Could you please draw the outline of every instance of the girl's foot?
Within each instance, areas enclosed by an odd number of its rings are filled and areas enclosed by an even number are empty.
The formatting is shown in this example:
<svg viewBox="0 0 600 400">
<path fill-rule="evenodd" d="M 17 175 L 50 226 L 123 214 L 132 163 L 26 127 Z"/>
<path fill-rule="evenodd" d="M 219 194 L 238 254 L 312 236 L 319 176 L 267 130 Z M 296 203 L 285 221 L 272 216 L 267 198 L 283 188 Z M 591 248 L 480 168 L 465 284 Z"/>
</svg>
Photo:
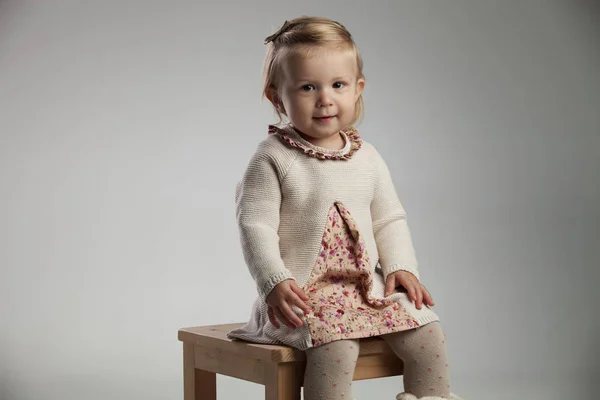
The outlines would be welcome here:
<svg viewBox="0 0 600 400">
<path fill-rule="evenodd" d="M 396 400 L 465 400 L 452 393 L 451 394 L 449 399 L 441 398 L 443 397 L 433 396 L 429 396 L 418 398 L 412 394 L 403 392 L 404 393 L 400 393 L 396 396 Z"/>
</svg>

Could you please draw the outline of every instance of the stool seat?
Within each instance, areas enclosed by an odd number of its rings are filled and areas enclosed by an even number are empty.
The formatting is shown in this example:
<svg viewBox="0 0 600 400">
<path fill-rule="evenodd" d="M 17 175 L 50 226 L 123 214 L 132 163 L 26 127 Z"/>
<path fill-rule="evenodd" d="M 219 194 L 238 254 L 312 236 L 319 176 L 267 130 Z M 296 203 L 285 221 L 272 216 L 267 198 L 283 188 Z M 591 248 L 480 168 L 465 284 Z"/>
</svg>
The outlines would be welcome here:
<svg viewBox="0 0 600 400">
<path fill-rule="evenodd" d="M 244 325 L 241 323 L 183 328 L 178 331 L 178 338 L 183 344 L 184 384 L 184 400 L 216 400 L 216 373 L 265 385 L 265 400 L 299 400 L 303 381 L 306 357 L 304 352 L 287 346 L 258 344 L 228 339 L 226 335 L 230 331 Z M 402 361 L 395 356 L 384 340 L 375 337 L 360 339 L 360 349 L 353 380 L 358 380 L 401 375 L 403 371 Z"/>
</svg>

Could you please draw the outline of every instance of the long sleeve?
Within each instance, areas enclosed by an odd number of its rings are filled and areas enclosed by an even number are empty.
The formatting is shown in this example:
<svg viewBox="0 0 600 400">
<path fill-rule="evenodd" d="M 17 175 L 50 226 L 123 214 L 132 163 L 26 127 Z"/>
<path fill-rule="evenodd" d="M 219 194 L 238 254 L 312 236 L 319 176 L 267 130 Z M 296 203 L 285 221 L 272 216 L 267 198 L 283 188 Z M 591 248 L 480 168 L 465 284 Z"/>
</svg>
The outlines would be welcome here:
<svg viewBox="0 0 600 400">
<path fill-rule="evenodd" d="M 389 274 L 401 270 L 411 272 L 419 280 L 418 265 L 410 231 L 407 222 L 407 215 L 397 195 L 388 167 L 377 151 L 373 147 L 373 156 L 371 160 L 376 170 L 376 182 L 371 207 L 373 230 L 385 282 Z"/>
<path fill-rule="evenodd" d="M 278 230 L 280 219 L 279 215 L 281 203 L 280 177 L 281 165 L 268 152 L 258 150 L 252 158 L 241 181 L 236 187 L 236 213 L 242 249 L 245 261 L 254 280 L 260 297 L 264 299 L 277 284 L 287 279 L 293 279 L 291 272 L 286 268 L 280 254 Z"/>
</svg>

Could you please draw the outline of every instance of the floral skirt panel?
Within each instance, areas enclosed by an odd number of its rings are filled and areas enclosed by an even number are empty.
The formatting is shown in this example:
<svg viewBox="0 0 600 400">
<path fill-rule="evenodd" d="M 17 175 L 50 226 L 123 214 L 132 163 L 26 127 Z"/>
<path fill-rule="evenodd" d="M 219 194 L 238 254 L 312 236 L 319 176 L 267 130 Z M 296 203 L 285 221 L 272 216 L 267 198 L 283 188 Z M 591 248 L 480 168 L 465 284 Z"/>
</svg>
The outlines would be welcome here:
<svg viewBox="0 0 600 400">
<path fill-rule="evenodd" d="M 303 290 L 309 297 L 307 304 L 312 310 L 305 318 L 314 347 L 339 339 L 353 339 L 374 336 L 416 328 L 420 323 L 400 304 L 396 301 L 372 296 L 374 270 L 371 266 L 362 238 L 350 213 L 339 201 L 330 208 L 319 256 L 315 266 Z"/>
</svg>

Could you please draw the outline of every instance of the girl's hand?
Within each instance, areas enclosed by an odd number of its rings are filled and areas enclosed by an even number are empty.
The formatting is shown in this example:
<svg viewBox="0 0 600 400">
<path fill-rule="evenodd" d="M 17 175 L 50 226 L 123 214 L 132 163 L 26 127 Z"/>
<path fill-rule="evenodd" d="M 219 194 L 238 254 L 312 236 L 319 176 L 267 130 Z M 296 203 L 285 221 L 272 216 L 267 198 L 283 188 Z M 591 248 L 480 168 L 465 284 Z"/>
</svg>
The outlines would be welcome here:
<svg viewBox="0 0 600 400">
<path fill-rule="evenodd" d="M 302 326 L 303 322 L 296 313 L 292 310 L 291 306 L 296 306 L 302 310 L 306 315 L 311 311 L 305 302 L 309 297 L 296 284 L 295 280 L 289 279 L 277 284 L 265 299 L 268 306 L 268 316 L 270 321 L 276 328 L 280 328 L 279 320 L 292 329 Z"/>
<path fill-rule="evenodd" d="M 427 305 L 431 306 L 435 305 L 429 292 L 418 280 L 413 274 L 407 271 L 397 271 L 388 275 L 386 283 L 385 295 L 386 297 L 394 293 L 394 291 L 398 286 L 402 286 L 406 289 L 411 300 L 415 302 L 416 308 L 420 310 L 423 302 Z"/>
</svg>

